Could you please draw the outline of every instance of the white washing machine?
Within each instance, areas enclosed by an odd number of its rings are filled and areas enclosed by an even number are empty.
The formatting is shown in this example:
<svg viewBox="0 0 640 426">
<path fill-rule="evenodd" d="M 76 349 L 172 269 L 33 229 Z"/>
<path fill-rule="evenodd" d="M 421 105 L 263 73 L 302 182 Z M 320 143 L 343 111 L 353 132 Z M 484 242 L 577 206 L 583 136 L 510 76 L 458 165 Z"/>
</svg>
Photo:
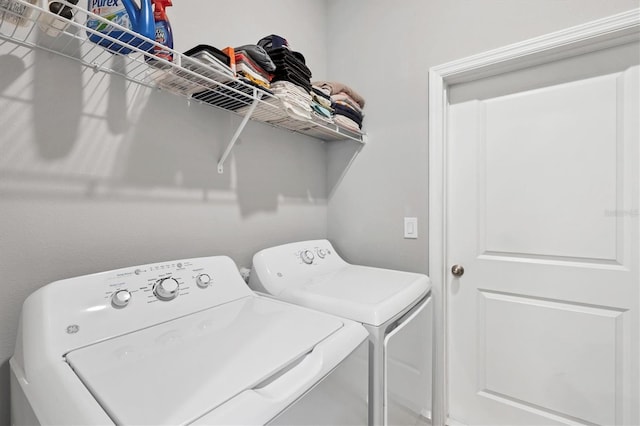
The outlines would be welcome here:
<svg viewBox="0 0 640 426">
<path fill-rule="evenodd" d="M 432 341 L 432 308 L 429 278 L 425 275 L 349 264 L 341 258 L 327 240 L 316 240 L 288 244 L 262 250 L 254 256 L 250 284 L 253 289 L 279 299 L 360 322 L 366 327 L 370 335 L 368 366 L 370 377 L 370 385 L 368 393 L 369 409 L 369 425 L 413 425 L 430 420 L 431 413 Z"/>
<path fill-rule="evenodd" d="M 209 257 L 139 266 L 59 281 L 45 286 L 32 294 L 24 303 L 15 353 L 10 361 L 12 425 L 54 424 L 172 424 L 240 424 L 244 425 L 281 424 L 367 424 L 367 406 L 360 396 L 369 379 L 352 366 L 367 349 L 367 332 L 359 323 L 256 295 L 245 284 L 232 260 L 226 257 Z"/>
</svg>

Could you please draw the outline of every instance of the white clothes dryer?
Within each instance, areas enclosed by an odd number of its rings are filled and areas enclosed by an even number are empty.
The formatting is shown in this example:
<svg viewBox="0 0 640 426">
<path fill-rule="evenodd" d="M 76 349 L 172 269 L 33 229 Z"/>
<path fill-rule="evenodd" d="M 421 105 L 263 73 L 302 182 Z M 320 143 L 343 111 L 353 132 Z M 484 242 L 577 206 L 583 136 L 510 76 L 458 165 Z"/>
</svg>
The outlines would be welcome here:
<svg viewBox="0 0 640 426">
<path fill-rule="evenodd" d="M 349 264 L 338 255 L 328 240 L 315 240 L 287 244 L 263 250 L 254 255 L 249 284 L 251 288 L 279 299 L 360 322 L 369 330 L 369 357 L 362 362 L 369 371 L 370 378 L 368 396 L 370 425 L 401 425 L 427 423 L 431 415 L 432 337 L 432 308 L 429 278 L 425 275 Z"/>
<path fill-rule="evenodd" d="M 367 377 L 353 367 L 361 353 L 366 353 L 367 332 L 359 323 L 256 295 L 245 284 L 232 260 L 226 257 L 209 257 L 144 265 L 59 281 L 45 286 L 28 297 L 23 306 L 15 353 L 10 361 L 12 425 L 56 424 L 172 424 L 240 424 L 244 425 L 281 424 L 367 424 L 367 406 L 360 396 L 367 387 Z"/>
</svg>

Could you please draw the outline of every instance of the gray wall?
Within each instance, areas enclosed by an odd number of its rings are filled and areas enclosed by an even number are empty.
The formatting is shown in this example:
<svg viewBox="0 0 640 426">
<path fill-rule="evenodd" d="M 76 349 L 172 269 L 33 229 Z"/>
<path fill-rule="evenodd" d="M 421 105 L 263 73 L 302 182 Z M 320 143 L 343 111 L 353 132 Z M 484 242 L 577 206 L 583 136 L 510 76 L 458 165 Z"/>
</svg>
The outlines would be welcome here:
<svg viewBox="0 0 640 426">
<path fill-rule="evenodd" d="M 326 236 L 326 150 L 321 142 L 257 123 L 250 123 L 221 176 L 216 171 L 216 161 L 241 119 L 229 113 L 192 103 L 168 94 L 130 84 L 123 79 L 83 69 L 78 63 L 40 51 L 30 51 L 5 42 L 0 49 L 0 292 L 0 424 L 9 423 L 9 395 L 8 360 L 13 351 L 20 308 L 26 296 L 47 282 L 83 274 L 154 261 L 222 254 L 230 255 L 239 265 L 249 266 L 254 251 L 278 243 Z M 168 10 L 176 38 L 176 50 L 183 51 L 202 42 L 219 47 L 257 42 L 261 37 L 273 33 L 286 35 L 294 48 L 303 51 L 315 75 L 324 79 L 326 67 L 326 3 L 317 1 L 281 0 L 265 3 L 258 0 L 245 1 L 241 12 L 232 2 L 180 1 Z"/>
<path fill-rule="evenodd" d="M 329 194 L 328 236 L 340 252 L 352 262 L 427 273 L 428 250 L 428 69 L 436 65 L 634 8 L 640 5 L 637 0 L 407 0 L 393 2 L 378 0 L 329 0 L 327 42 L 328 47 L 328 75 L 333 79 L 349 83 L 366 98 L 365 125 L 371 142 L 356 156 L 354 147 L 344 144 L 330 144 L 329 149 L 328 178 Z M 419 223 L 419 237 L 416 241 L 403 239 L 403 216 L 417 216 Z M 352 160 L 348 172 L 344 173 L 345 166 Z"/>
</svg>

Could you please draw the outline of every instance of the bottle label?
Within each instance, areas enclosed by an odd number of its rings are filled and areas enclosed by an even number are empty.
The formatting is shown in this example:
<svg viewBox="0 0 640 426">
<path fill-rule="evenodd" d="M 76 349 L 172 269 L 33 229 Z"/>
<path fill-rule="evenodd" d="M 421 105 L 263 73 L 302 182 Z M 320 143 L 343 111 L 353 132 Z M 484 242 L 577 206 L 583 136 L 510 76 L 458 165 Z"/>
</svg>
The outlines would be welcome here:
<svg viewBox="0 0 640 426">
<path fill-rule="evenodd" d="M 161 44 L 165 45 L 167 41 L 165 29 L 163 25 L 156 24 L 155 33 L 155 41 Z"/>
<path fill-rule="evenodd" d="M 132 29 L 129 16 L 120 0 L 89 0 L 89 11 L 101 17 L 106 20 L 122 26 L 128 29 Z M 87 21 L 87 27 L 94 30 L 107 34 L 113 31 L 120 31 L 100 20 L 89 17 Z"/>
<path fill-rule="evenodd" d="M 155 31 L 155 41 L 160 44 L 164 46 L 172 46 L 171 34 L 169 34 L 165 25 L 164 22 L 156 22 Z M 158 57 L 166 60 L 172 62 L 173 56 L 171 52 L 158 46 L 154 46 L 154 55 Z"/>
</svg>

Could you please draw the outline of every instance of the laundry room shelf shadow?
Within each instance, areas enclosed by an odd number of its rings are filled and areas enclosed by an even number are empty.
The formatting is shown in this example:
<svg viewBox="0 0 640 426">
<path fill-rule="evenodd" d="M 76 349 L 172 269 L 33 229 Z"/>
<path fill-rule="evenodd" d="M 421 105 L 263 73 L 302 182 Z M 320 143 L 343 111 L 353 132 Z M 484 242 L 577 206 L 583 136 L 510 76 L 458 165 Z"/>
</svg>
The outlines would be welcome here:
<svg viewBox="0 0 640 426">
<path fill-rule="evenodd" d="M 0 0 L 0 40 L 12 42 L 23 47 L 40 49 L 75 60 L 96 71 L 119 75 L 128 80 L 144 86 L 157 88 L 212 107 L 229 111 L 244 117 L 241 123 L 218 162 L 218 171 L 222 174 L 224 163 L 247 122 L 253 120 L 325 141 L 352 140 L 363 144 L 367 142 L 365 133 L 351 131 L 319 118 L 295 119 L 289 116 L 278 97 L 239 78 L 213 62 L 207 63 L 168 48 L 64 0 L 59 0 L 59 16 L 39 6 L 39 1 L 46 4 L 46 0 L 32 0 L 36 5 L 26 0 Z M 173 54 L 173 62 L 148 54 L 149 44 L 157 46 Z M 111 35 L 89 28 L 82 24 L 90 19 L 98 22 L 97 28 L 112 27 Z M 120 56 L 123 60 L 113 61 L 114 54 Z M 73 19 L 67 19 L 61 15 L 73 15 Z M 117 50 L 130 52 L 127 54 L 113 52 Z M 99 45 L 88 39 L 98 39 Z M 137 46 L 146 45 L 144 51 Z"/>
</svg>

